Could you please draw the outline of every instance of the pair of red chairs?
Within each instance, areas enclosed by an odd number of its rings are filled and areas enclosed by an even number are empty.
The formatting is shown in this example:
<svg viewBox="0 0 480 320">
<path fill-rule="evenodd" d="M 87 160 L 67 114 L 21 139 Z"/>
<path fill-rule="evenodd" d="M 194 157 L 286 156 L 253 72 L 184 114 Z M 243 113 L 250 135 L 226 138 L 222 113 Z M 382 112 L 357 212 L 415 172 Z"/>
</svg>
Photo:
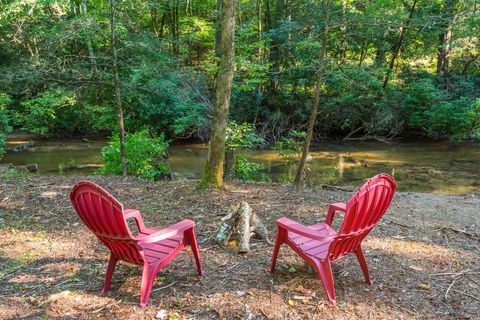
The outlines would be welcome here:
<svg viewBox="0 0 480 320">
<path fill-rule="evenodd" d="M 171 262 L 176 255 L 186 246 L 191 246 L 198 272 L 201 276 L 202 270 L 194 229 L 195 223 L 187 219 L 161 230 L 146 228 L 139 211 L 132 209 L 124 209 L 121 203 L 99 186 L 91 182 L 80 182 L 73 189 L 70 196 L 77 213 L 87 226 L 111 252 L 107 269 L 103 291 L 104 295 L 108 292 L 113 272 L 117 262 L 121 260 L 134 264 L 143 266 L 140 303 L 142 307 L 147 305 L 154 281 L 159 271 Z M 396 183 L 389 175 L 379 174 L 368 181 L 346 204 L 340 203 L 331 204 L 325 222 L 309 226 L 304 226 L 287 218 L 277 219 L 277 232 L 270 272 L 274 272 L 280 246 L 284 243 L 289 246 L 317 271 L 323 283 L 328 299 L 335 304 L 334 282 L 330 263 L 350 253 L 355 252 L 367 282 L 371 283 L 367 265 L 361 246 L 362 240 L 366 237 L 388 208 L 396 189 Z M 346 213 L 338 234 L 331 226 L 336 210 Z M 133 235 L 126 221 L 131 218 L 135 220 L 138 230 L 138 235 Z"/>
</svg>

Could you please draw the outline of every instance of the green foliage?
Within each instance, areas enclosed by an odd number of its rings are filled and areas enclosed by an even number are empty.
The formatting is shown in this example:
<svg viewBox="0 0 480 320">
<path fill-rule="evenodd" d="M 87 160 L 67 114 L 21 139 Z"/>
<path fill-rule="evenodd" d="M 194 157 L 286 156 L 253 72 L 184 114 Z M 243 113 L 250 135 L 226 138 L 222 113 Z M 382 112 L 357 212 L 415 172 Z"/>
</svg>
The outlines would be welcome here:
<svg viewBox="0 0 480 320">
<path fill-rule="evenodd" d="M 67 133 L 72 134 L 82 132 L 87 132 L 93 129 L 99 129 L 103 130 L 113 128 L 114 124 L 114 114 L 109 108 L 80 103 L 73 92 L 59 88 L 54 90 L 50 90 L 43 92 L 36 97 L 22 102 L 24 109 L 21 116 L 21 120 L 28 131 L 46 136 L 63 133 Z"/>
<path fill-rule="evenodd" d="M 37 97 L 27 101 L 24 101 L 22 105 L 24 106 L 25 110 L 24 120 L 26 129 L 34 133 L 43 135 L 47 135 L 53 131 L 57 125 L 58 122 L 64 125 L 68 125 L 68 120 L 70 113 L 75 112 L 74 110 L 76 106 L 76 99 L 71 93 L 59 91 L 46 91 Z"/>
<path fill-rule="evenodd" d="M 296 162 L 300 159 L 302 152 L 303 145 L 306 138 L 306 132 L 293 130 L 288 133 L 287 136 L 277 141 L 277 142 L 273 149 L 274 151 L 278 152 L 280 157 L 290 165 Z"/>
<path fill-rule="evenodd" d="M 182 72 L 175 70 L 171 67 L 169 58 L 165 55 L 152 53 L 142 59 L 136 67 L 131 69 L 127 79 L 130 85 L 125 94 L 125 99 L 129 101 L 128 109 L 132 117 L 131 125 L 136 126 L 148 125 L 162 132 L 167 132 L 172 136 L 180 136 L 187 137 L 197 133 L 199 129 L 207 125 L 208 94 L 205 85 L 205 79 L 200 75 L 192 70 L 186 70 Z"/>
<path fill-rule="evenodd" d="M 324 3 L 335 28 L 330 28 L 318 119 L 315 134 L 345 137 L 351 133 L 357 136 L 390 137 L 410 132 L 435 138 L 478 139 L 476 99 L 480 99 L 480 78 L 478 22 L 478 1 L 419 1 L 401 45 L 401 55 L 395 60 L 388 87 L 382 88 L 393 51 L 397 46 L 401 29 L 410 13 L 405 1 L 289 1 L 269 1 L 269 6 L 258 5 L 261 1 L 239 1 L 235 44 L 236 61 L 230 118 L 238 123 L 255 123 L 255 128 L 269 142 L 276 141 L 291 129 L 301 130 L 305 126 L 312 103 L 324 20 Z M 84 13 L 80 11 L 75 1 L 0 1 L 0 92 L 5 92 L 12 101 L 0 111 L 0 122 L 15 127 L 46 135 L 109 133 L 116 128 L 109 30 L 109 2 L 90 1 Z M 118 60 L 126 130 L 147 126 L 170 137 L 206 137 L 218 69 L 215 53 L 215 0 L 193 1 L 178 1 L 178 19 L 171 19 L 172 7 L 166 2 L 144 2 L 125 0 L 117 4 Z M 449 49 L 447 70 L 436 70 L 441 46 Z M 449 30 L 453 31 L 448 41 L 442 44 L 440 36 Z M 232 142 L 232 148 L 249 149 L 240 142 Z"/>
<path fill-rule="evenodd" d="M 422 128 L 430 136 L 435 138 L 442 137 L 448 137 L 454 140 L 461 140 L 478 137 L 479 124 L 478 119 L 478 99 L 473 100 L 468 97 L 462 97 L 456 98 L 436 86 L 431 79 L 421 79 L 416 82 L 410 84 L 407 89 L 407 96 L 405 102 L 406 107 L 410 114 L 409 125 Z"/>
<path fill-rule="evenodd" d="M 146 180 L 155 180 L 168 173 L 170 169 L 166 159 L 169 142 L 164 138 L 163 134 L 158 136 L 151 135 L 146 128 L 142 130 L 134 133 L 127 133 L 125 139 L 125 143 L 127 159 L 127 174 L 134 175 Z M 109 141 L 107 146 L 103 148 L 101 154 L 105 164 L 104 168 L 100 170 L 100 174 L 111 175 L 121 175 L 122 171 L 121 164 L 120 140 L 118 135 L 113 135 Z"/>
<path fill-rule="evenodd" d="M 249 161 L 245 154 L 240 154 L 235 157 L 235 170 L 236 176 L 240 179 L 244 181 L 260 181 L 264 182 L 268 181 L 268 176 L 263 172 L 265 168 L 262 164 Z"/>
<path fill-rule="evenodd" d="M 31 176 L 31 173 L 18 170 L 18 169 L 13 168 L 11 169 L 4 170 L 0 172 L 0 178 L 3 179 L 10 179 L 23 178 Z"/>
<path fill-rule="evenodd" d="M 12 102 L 11 98 L 6 94 L 0 92 L 0 158 L 5 151 L 6 137 L 5 135 L 11 131 L 12 129 L 9 124 L 9 119 L 8 110 L 7 108 Z"/>
<path fill-rule="evenodd" d="M 264 143 L 264 139 L 257 134 L 253 125 L 248 123 L 237 124 L 235 121 L 231 121 L 227 127 L 226 142 L 226 151 L 232 151 L 232 152 L 244 150 L 250 150 Z"/>
<path fill-rule="evenodd" d="M 467 130 L 468 136 L 474 139 L 479 140 L 480 140 L 480 98 L 477 98 L 473 103 L 470 109 L 467 113 L 468 118 L 467 123 Z"/>
<path fill-rule="evenodd" d="M 60 163 L 58 166 L 58 171 L 61 173 L 74 169 L 78 167 L 78 165 L 75 160 L 76 159 L 71 159 L 68 162 L 64 163 Z"/>
</svg>

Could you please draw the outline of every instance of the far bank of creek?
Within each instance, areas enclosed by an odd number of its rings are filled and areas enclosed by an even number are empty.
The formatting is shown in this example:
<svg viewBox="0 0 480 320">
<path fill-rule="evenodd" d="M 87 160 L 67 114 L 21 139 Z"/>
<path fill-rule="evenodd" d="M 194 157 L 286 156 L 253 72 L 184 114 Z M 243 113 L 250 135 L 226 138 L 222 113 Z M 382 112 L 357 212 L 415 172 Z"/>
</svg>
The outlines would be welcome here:
<svg viewBox="0 0 480 320">
<path fill-rule="evenodd" d="M 398 191 L 424 192 L 448 194 L 459 194 L 480 191 L 480 144 L 454 144 L 442 142 L 417 142 L 413 143 L 397 142 L 389 144 L 373 142 L 352 143 L 348 144 L 326 142 L 311 150 L 310 173 L 310 181 L 316 185 L 359 186 L 367 179 L 377 173 L 382 172 L 393 174 L 398 183 Z M 33 147 L 19 148 L 15 151 L 8 151 L 0 160 L 0 164 L 11 163 L 15 165 L 23 165 L 34 163 L 38 164 L 38 175 L 92 175 L 102 164 L 101 149 L 106 143 L 105 139 L 64 139 L 62 140 L 33 140 Z M 198 143 L 172 144 L 169 150 L 169 162 L 172 170 L 177 178 L 194 179 L 199 177 L 204 166 L 207 149 L 206 144 Z M 248 154 L 250 160 L 264 165 L 267 176 L 274 182 L 285 182 L 296 173 L 285 164 L 275 151 L 267 150 L 254 150 Z M 27 144 L 31 141 L 16 135 L 9 137 L 8 146 L 11 149 L 16 146 Z"/>
</svg>

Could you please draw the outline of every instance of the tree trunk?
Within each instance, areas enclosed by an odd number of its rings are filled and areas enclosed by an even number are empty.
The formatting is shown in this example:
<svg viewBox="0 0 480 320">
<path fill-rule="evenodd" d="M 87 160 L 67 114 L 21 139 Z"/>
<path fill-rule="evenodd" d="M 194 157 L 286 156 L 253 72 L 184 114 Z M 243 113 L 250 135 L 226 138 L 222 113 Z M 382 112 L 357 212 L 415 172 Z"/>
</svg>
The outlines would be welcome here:
<svg viewBox="0 0 480 320">
<path fill-rule="evenodd" d="M 394 50 L 389 66 L 389 68 L 385 77 L 383 85 L 383 90 L 387 87 L 389 79 L 394 67 L 395 63 L 395 61 L 399 53 L 407 30 L 409 26 L 413 16 L 417 2 L 417 0 L 414 0 L 414 1 L 410 9 L 409 15 L 407 19 L 401 29 L 401 33 L 398 42 L 395 47 Z"/>
<path fill-rule="evenodd" d="M 164 13 L 163 11 L 161 22 L 158 36 L 159 38 L 163 38 L 164 31 L 166 19 L 167 19 L 167 11 L 165 11 Z"/>
<path fill-rule="evenodd" d="M 86 45 L 88 52 L 90 61 L 92 65 L 93 74 L 97 72 L 97 65 L 95 56 L 90 36 L 87 33 L 86 38 Z M 84 1 L 80 3 L 80 12 L 83 18 L 87 19 L 87 5 L 86 1 Z"/>
<path fill-rule="evenodd" d="M 321 47 L 319 55 L 319 65 L 317 73 L 314 99 L 307 129 L 307 136 L 304 142 L 302 153 L 294 182 L 296 185 L 300 185 L 304 177 L 304 172 L 308 154 L 312 138 L 317 115 L 319 110 L 321 90 L 324 75 L 324 71 L 327 53 L 327 48 L 329 32 L 329 0 L 322 0 L 321 2 L 323 14 L 323 24 L 321 42 Z"/>
<path fill-rule="evenodd" d="M 217 0 L 216 3 L 216 11 L 215 32 L 215 56 L 216 58 L 220 58 L 221 54 L 221 46 L 222 26 L 222 0 Z"/>
<path fill-rule="evenodd" d="M 212 122 L 212 131 L 210 139 L 206 165 L 203 176 L 200 182 L 199 188 L 211 187 L 218 188 L 223 187 L 223 172 L 225 153 L 226 130 L 228 122 L 228 111 L 230 103 L 234 69 L 234 46 L 235 12 L 235 0 L 222 0 L 222 4 L 221 11 L 222 15 L 221 30 L 221 51 L 220 64 L 216 86 L 216 98 L 214 112 Z"/>
<path fill-rule="evenodd" d="M 385 43 L 389 32 L 388 28 L 387 28 L 382 35 L 382 36 L 379 41 L 377 46 L 377 50 L 375 60 L 375 65 L 380 66 L 382 66 L 386 61 L 386 53 L 388 45 L 388 44 Z"/>
<path fill-rule="evenodd" d="M 450 45 L 450 41 L 452 34 L 452 29 L 455 18 L 455 6 L 458 0 L 445 0 L 445 15 L 441 17 L 443 21 L 442 26 L 443 30 L 438 39 L 439 39 L 437 53 L 437 65 L 436 74 L 444 74 L 448 72 L 449 65 Z"/>
<path fill-rule="evenodd" d="M 178 0 L 172 0 L 171 14 L 171 18 L 170 20 L 171 24 L 170 29 L 172 37 L 172 48 L 173 54 L 177 59 L 178 61 L 179 49 L 179 34 L 178 36 L 179 28 L 179 5 Z"/>
<path fill-rule="evenodd" d="M 125 134 L 122 105 L 121 101 L 120 80 L 118 70 L 117 54 L 116 43 L 116 23 L 115 19 L 116 9 L 117 4 L 116 0 L 110 0 L 110 4 L 111 8 L 110 17 L 111 40 L 112 52 L 113 74 L 114 78 L 115 98 L 115 103 L 117 111 L 117 115 L 119 130 L 120 146 L 121 152 L 122 174 L 125 178 L 127 174 L 126 161 Z"/>
<path fill-rule="evenodd" d="M 158 25 L 158 13 L 156 9 L 152 8 L 151 10 L 150 8 L 150 14 L 152 23 L 152 27 L 153 31 L 157 37 L 159 36 Z"/>
<path fill-rule="evenodd" d="M 347 48 L 348 44 L 347 39 L 348 41 L 347 28 L 347 2 L 346 0 L 342 0 L 341 2 L 342 8 L 341 21 L 342 19 L 341 29 L 342 37 L 341 35 L 340 52 L 340 60 L 341 60 L 340 64 L 342 65 L 346 62 Z"/>
</svg>

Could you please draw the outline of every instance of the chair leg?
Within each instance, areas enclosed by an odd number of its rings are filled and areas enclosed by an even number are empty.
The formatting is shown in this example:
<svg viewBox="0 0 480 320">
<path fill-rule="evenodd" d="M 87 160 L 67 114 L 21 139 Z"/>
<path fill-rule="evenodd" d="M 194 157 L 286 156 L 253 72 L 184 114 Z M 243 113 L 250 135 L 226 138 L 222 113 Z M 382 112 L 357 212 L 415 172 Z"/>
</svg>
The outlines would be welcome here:
<svg viewBox="0 0 480 320">
<path fill-rule="evenodd" d="M 185 232 L 185 236 L 186 236 L 191 247 L 192 252 L 194 256 L 197 269 L 199 275 L 202 275 L 203 273 L 202 265 L 201 264 L 198 246 L 196 239 L 194 228 L 191 228 Z"/>
<path fill-rule="evenodd" d="M 272 257 L 271 265 L 270 269 L 270 273 L 273 273 L 275 270 L 277 258 L 279 251 L 281 245 L 283 241 L 283 231 L 282 229 L 277 227 L 276 239 L 275 240 L 273 252 Z"/>
<path fill-rule="evenodd" d="M 370 277 L 366 260 L 362 249 L 361 246 L 358 246 L 358 247 L 355 251 L 357 258 L 359 262 L 365 278 L 366 282 L 370 285 L 372 284 L 372 281 Z"/>
<path fill-rule="evenodd" d="M 117 262 L 118 262 L 118 259 L 111 254 L 109 260 L 105 278 L 104 286 L 102 290 L 102 292 L 104 295 L 108 293 L 110 286 L 111 279 Z"/>
<path fill-rule="evenodd" d="M 140 306 L 140 307 L 145 308 L 148 303 L 154 281 L 156 277 L 156 273 L 154 271 L 153 266 L 149 265 L 145 263 L 143 268 L 141 285 Z"/>
<path fill-rule="evenodd" d="M 321 261 L 317 263 L 317 272 L 319 275 L 324 287 L 328 300 L 333 304 L 335 304 L 335 292 L 333 275 L 331 267 L 331 264 L 329 260 L 325 260 L 327 261 Z"/>
</svg>

